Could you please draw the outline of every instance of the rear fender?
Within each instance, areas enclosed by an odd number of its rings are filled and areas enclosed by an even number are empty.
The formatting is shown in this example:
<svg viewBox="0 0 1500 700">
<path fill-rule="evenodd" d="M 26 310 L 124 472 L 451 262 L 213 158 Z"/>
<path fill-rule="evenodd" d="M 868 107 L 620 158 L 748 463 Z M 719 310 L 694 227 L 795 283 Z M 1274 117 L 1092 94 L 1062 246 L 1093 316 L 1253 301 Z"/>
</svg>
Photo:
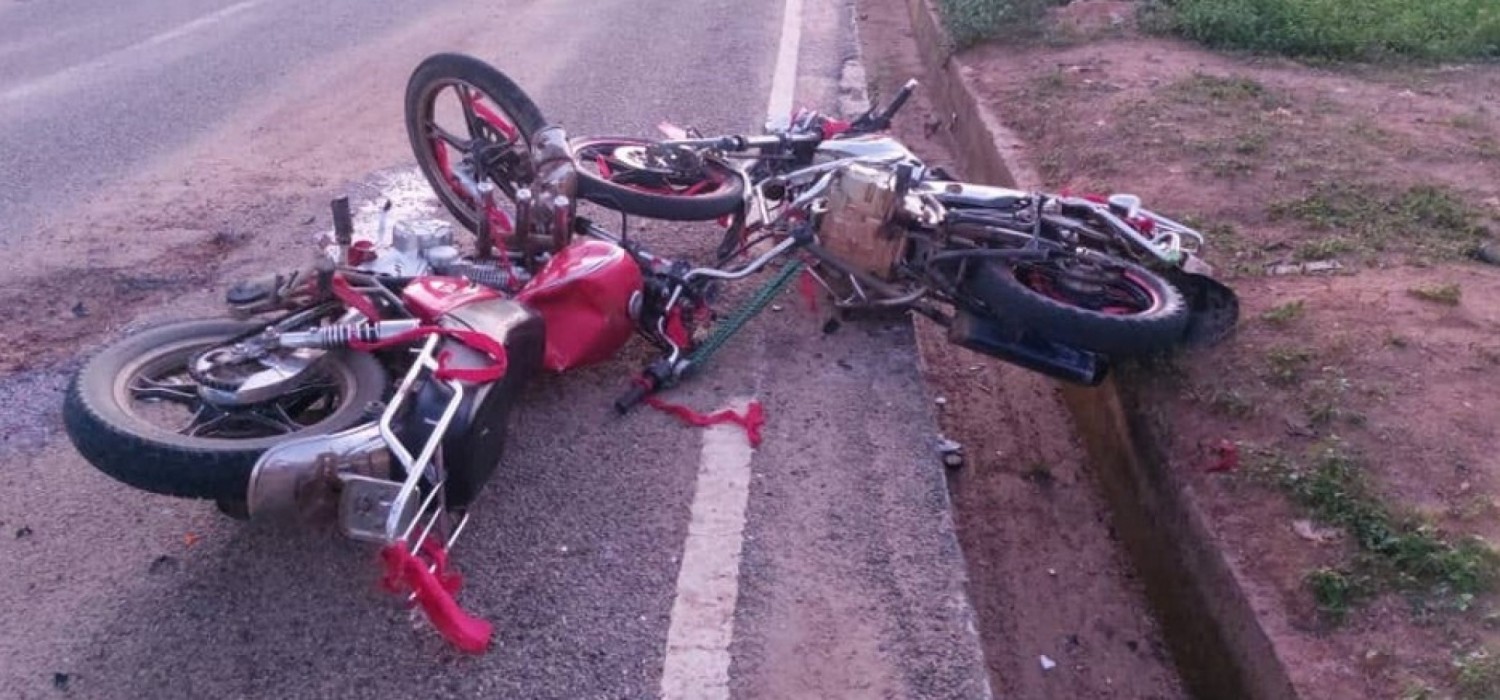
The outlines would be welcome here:
<svg viewBox="0 0 1500 700">
<path fill-rule="evenodd" d="M 510 414 L 528 383 L 541 372 L 545 343 L 545 330 L 541 316 L 524 304 L 503 299 L 492 299 L 465 305 L 451 311 L 439 321 L 445 326 L 478 331 L 494 337 L 506 348 L 506 374 L 494 383 L 470 388 L 442 443 L 443 465 L 447 476 L 445 501 L 450 509 L 462 509 L 470 503 L 493 474 L 506 444 Z M 401 420 L 400 438 L 413 452 L 427 441 L 432 429 L 452 396 L 445 383 L 428 379 L 416 390 L 411 409 Z M 439 345 L 438 354 L 447 353 L 446 364 L 454 368 L 476 368 L 488 366 L 490 358 L 456 340 L 445 338 Z"/>
</svg>

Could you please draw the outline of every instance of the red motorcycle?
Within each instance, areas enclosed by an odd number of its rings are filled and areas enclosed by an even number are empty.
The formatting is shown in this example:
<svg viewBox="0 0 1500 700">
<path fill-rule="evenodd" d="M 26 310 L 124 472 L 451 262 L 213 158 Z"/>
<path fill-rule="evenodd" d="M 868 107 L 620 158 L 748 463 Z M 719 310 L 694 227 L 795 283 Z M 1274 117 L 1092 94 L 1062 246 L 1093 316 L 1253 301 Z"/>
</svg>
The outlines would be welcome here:
<svg viewBox="0 0 1500 700">
<path fill-rule="evenodd" d="M 334 240 L 315 269 L 234 286 L 226 295 L 233 319 L 177 322 L 130 335 L 104 348 L 79 370 L 63 403 L 67 432 L 80 453 L 105 473 L 133 487 L 173 496 L 211 499 L 235 517 L 335 517 L 348 537 L 381 544 L 387 587 L 407 593 L 449 641 L 470 652 L 486 648 L 491 628 L 456 605 L 459 582 L 447 556 L 503 452 L 510 413 L 524 386 L 536 377 L 607 360 L 636 334 L 659 347 L 661 355 L 629 382 L 615 406 L 621 413 L 694 372 L 795 279 L 819 285 L 840 309 L 910 310 L 947 326 L 950 340 L 1071 382 L 1100 382 L 1110 355 L 1152 352 L 1196 338 L 1222 338 L 1233 324 L 1233 294 L 1208 278 L 1194 253 L 1202 235 L 1123 198 L 1068 198 L 956 182 L 923 163 L 883 131 L 915 85 L 910 83 L 889 105 L 847 123 L 804 111 L 785 129 L 759 136 L 569 139 L 505 76 L 469 56 L 438 55 L 420 64 L 407 86 L 407 127 L 419 166 L 454 219 L 475 234 L 474 246 L 462 246 L 443 222 L 407 221 L 356 237 L 347 200 L 334 202 Z M 677 220 L 718 220 L 725 230 L 712 265 L 697 266 L 651 253 L 622 229 L 614 234 L 579 214 L 579 199 L 628 215 Z M 770 277 L 728 314 L 716 310 L 722 284 L 761 273 Z M 754 436 L 759 414 L 688 418 L 740 422 Z"/>
</svg>

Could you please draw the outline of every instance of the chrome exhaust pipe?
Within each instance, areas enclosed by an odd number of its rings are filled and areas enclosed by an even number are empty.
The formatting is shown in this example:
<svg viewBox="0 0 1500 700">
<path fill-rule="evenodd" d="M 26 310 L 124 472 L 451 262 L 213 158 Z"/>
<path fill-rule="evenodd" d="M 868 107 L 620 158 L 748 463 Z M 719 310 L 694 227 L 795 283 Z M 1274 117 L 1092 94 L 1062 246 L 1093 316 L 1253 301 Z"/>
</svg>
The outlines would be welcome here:
<svg viewBox="0 0 1500 700">
<path fill-rule="evenodd" d="M 247 491 L 247 506 L 252 519 L 283 518 L 293 516 L 309 520 L 332 517 L 337 514 L 343 475 L 353 475 L 389 479 L 391 472 L 390 455 L 376 423 L 367 423 L 338 433 L 305 437 L 276 445 L 265 452 L 254 466 Z"/>
</svg>

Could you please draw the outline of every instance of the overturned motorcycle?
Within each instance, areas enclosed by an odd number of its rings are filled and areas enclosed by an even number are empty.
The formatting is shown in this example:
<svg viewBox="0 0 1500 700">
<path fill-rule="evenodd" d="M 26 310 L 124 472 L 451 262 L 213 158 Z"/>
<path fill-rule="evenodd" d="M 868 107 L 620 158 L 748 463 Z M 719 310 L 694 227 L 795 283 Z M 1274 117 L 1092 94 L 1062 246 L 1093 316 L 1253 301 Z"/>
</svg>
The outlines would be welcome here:
<svg viewBox="0 0 1500 700">
<path fill-rule="evenodd" d="M 334 202 L 334 240 L 313 270 L 233 286 L 227 296 L 232 319 L 186 321 L 147 329 L 106 346 L 78 372 L 64 402 L 65 427 L 79 452 L 100 470 L 135 488 L 173 496 L 214 499 L 226 513 L 242 517 L 336 517 L 345 535 L 380 544 L 389 588 L 406 593 L 448 641 L 469 652 L 486 649 L 492 628 L 455 603 L 460 581 L 447 557 L 504 450 L 510 411 L 531 379 L 607 360 L 636 334 L 662 350 L 614 404 L 622 414 L 698 369 L 785 288 L 798 278 L 825 291 L 839 310 L 915 311 L 946 327 L 951 341 L 1068 382 L 1098 384 L 1110 359 L 1217 341 L 1231 333 L 1238 315 L 1234 293 L 1210 278 L 1198 255 L 1202 234 L 1141 206 L 1138 197 L 1064 197 L 960 182 L 925 164 L 885 131 L 916 85 L 910 82 L 889 104 L 848 122 L 805 111 L 762 136 L 707 136 L 667 126 L 668 139 L 567 137 L 507 77 L 474 58 L 444 53 L 421 63 L 405 93 L 407 128 L 419 167 L 455 221 L 475 234 L 473 246 L 461 246 L 449 225 L 410 220 L 356 236 L 346 199 Z M 580 215 L 580 199 L 628 217 L 718 222 L 724 231 L 710 266 L 669 259 Z M 724 284 L 762 273 L 770 277 L 727 315 L 715 308 Z M 760 416 L 753 410 L 704 418 L 741 422 L 753 434 Z"/>
</svg>

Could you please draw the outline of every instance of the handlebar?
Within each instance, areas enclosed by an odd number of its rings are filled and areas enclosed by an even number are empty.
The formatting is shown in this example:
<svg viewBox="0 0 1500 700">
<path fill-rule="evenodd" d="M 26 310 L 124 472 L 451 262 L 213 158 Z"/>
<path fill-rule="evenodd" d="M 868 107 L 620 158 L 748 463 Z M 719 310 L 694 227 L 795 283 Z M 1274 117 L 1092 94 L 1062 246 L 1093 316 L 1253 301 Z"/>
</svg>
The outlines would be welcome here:
<svg viewBox="0 0 1500 700">
<path fill-rule="evenodd" d="M 753 136 L 738 135 L 664 140 L 663 145 L 693 148 L 705 148 L 728 152 L 737 152 L 800 144 L 820 144 L 825 138 L 822 131 L 810 131 L 792 132 L 784 131 L 779 133 Z M 882 108 L 875 106 L 849 124 L 849 132 L 857 134 L 888 129 L 892 119 L 904 106 L 920 84 L 916 79 L 909 79 L 897 92 L 889 104 Z"/>
<path fill-rule="evenodd" d="M 914 92 L 919 83 L 916 79 L 909 79 L 897 93 L 890 104 L 885 109 L 881 111 L 877 119 L 883 126 L 889 126 L 890 121 L 894 116 L 905 104 Z"/>
<path fill-rule="evenodd" d="M 648 394 L 652 392 L 652 388 L 645 382 L 634 383 L 628 391 L 614 401 L 614 407 L 617 413 L 621 415 L 628 413 L 631 409 L 642 401 Z"/>
</svg>

